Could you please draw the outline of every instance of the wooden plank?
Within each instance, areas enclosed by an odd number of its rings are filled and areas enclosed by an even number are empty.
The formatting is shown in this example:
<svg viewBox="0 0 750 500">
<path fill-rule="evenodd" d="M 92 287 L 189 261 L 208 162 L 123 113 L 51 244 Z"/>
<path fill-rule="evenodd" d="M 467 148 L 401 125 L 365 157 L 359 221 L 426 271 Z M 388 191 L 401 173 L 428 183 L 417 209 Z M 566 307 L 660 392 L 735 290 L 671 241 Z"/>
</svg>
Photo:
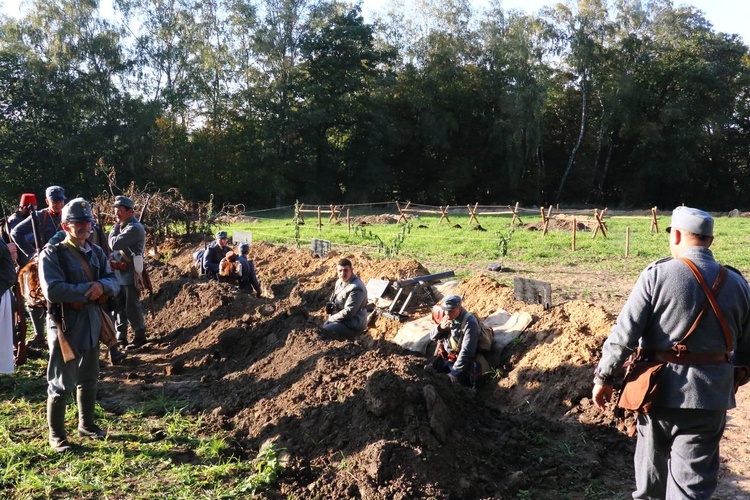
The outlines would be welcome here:
<svg viewBox="0 0 750 500">
<path fill-rule="evenodd" d="M 532 279 L 518 277 L 514 277 L 514 295 L 517 300 L 533 304 L 541 304 L 546 309 L 550 309 L 552 300 L 551 284 L 546 282 Z"/>
</svg>

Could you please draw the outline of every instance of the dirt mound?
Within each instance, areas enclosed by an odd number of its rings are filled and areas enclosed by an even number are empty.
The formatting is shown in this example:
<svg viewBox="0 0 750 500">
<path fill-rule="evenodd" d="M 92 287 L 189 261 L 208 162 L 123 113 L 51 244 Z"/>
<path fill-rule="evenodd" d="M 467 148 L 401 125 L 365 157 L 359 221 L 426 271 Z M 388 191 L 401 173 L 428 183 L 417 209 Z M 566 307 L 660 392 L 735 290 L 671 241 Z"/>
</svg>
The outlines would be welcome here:
<svg viewBox="0 0 750 500">
<path fill-rule="evenodd" d="M 550 231 L 565 231 L 572 232 L 575 223 L 576 231 L 592 231 L 596 226 L 596 222 L 592 217 L 584 216 L 579 216 L 575 217 L 562 214 L 549 217 L 547 224 L 547 229 Z M 531 224 L 525 224 L 521 227 L 530 231 L 543 230 L 543 223 L 542 221 Z"/>
<path fill-rule="evenodd" d="M 594 362 L 613 319 L 600 308 L 572 301 L 545 311 L 539 306 L 515 302 L 512 291 L 485 274 L 462 281 L 456 291 L 464 295 L 466 308 L 483 317 L 501 308 L 513 312 L 525 309 L 536 320 L 513 348 L 501 378 L 491 378 L 476 392 L 449 383 L 447 377 L 424 370 L 426 359 L 390 343 L 401 323 L 378 316 L 367 334 L 351 341 L 325 339 L 318 327 L 324 318 L 323 307 L 334 287 L 336 262 L 342 255 L 352 259 L 355 271 L 365 283 L 371 278 L 398 280 L 434 272 L 411 260 L 383 261 L 358 253 L 317 258 L 307 251 L 256 243 L 251 249 L 265 297 L 256 299 L 232 285 L 190 277 L 191 253 L 200 246 L 172 250 L 169 263 L 150 262 L 156 292 L 146 303 L 153 346 L 108 371 L 103 384 L 103 407 L 112 408 L 136 403 L 146 391 L 157 391 L 170 399 L 184 401 L 195 412 L 205 412 L 207 429 L 231 430 L 241 453 L 252 458 L 263 442 L 274 441 L 289 454 L 289 464 L 270 498 L 416 498 L 511 498 L 520 490 L 532 490 L 535 498 L 559 498 L 561 488 L 582 492 L 595 477 L 610 491 L 624 491 L 619 476 L 629 468 L 629 453 L 610 453 L 613 448 L 631 446 L 614 428 L 578 424 L 593 421 L 585 395 L 590 393 Z M 576 467 L 569 467 L 571 449 L 575 452 Z"/>
</svg>

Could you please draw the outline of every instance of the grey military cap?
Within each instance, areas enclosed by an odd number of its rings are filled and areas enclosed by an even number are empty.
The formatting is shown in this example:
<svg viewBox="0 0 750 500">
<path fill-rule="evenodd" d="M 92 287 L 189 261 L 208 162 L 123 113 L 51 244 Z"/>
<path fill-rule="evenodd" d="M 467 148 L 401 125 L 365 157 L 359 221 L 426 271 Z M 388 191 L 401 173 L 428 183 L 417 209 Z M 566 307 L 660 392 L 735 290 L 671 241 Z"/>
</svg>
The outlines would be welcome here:
<svg viewBox="0 0 750 500">
<path fill-rule="evenodd" d="M 134 201 L 128 197 L 123 195 L 120 195 L 115 198 L 114 206 L 116 207 L 121 206 L 129 209 L 133 209 L 135 205 Z"/>
<path fill-rule="evenodd" d="M 706 212 L 699 209 L 683 206 L 673 209 L 670 225 L 665 229 L 669 233 L 673 227 L 679 229 L 703 236 L 713 237 L 714 224 L 714 220 L 711 215 Z"/>
<path fill-rule="evenodd" d="M 442 309 L 446 311 L 451 311 L 461 306 L 462 298 L 458 295 L 449 295 L 443 298 L 441 305 Z"/>
</svg>

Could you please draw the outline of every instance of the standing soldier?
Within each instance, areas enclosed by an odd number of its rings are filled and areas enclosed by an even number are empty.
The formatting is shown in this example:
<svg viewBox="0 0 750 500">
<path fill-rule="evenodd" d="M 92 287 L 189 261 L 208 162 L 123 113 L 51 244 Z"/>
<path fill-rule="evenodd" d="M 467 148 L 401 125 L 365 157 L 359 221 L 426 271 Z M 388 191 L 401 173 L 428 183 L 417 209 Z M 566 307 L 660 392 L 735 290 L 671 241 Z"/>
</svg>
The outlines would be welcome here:
<svg viewBox="0 0 750 500">
<path fill-rule="evenodd" d="M 41 251 L 39 271 L 43 294 L 50 303 L 49 320 L 49 338 L 50 352 L 47 376 L 48 387 L 47 418 L 49 430 L 49 443 L 54 451 L 60 453 L 71 450 L 73 446 L 66 437 L 65 418 L 67 399 L 75 387 L 79 418 L 78 436 L 98 439 L 106 437 L 106 431 L 95 425 L 94 416 L 99 370 L 99 339 L 102 328 L 102 312 L 100 302 L 108 296 L 115 296 L 119 290 L 119 285 L 108 264 L 107 258 L 101 247 L 87 243 L 93 221 L 89 203 L 81 197 L 68 202 L 62 210 L 62 228 L 66 234 L 65 241 L 48 245 Z"/>
<path fill-rule="evenodd" d="M 673 211 L 670 225 L 667 229 L 672 258 L 662 259 L 648 266 L 641 274 L 603 347 L 603 353 L 594 376 L 593 401 L 602 410 L 613 394 L 613 376 L 638 346 L 645 359 L 664 364 L 657 376 L 659 391 L 648 413 L 637 414 L 637 442 L 635 454 L 636 491 L 631 496 L 638 499 L 709 499 L 716 488 L 720 463 L 719 446 L 725 427 L 727 410 L 735 407 L 735 390 L 744 380 L 735 380 L 731 351 L 736 365 L 750 365 L 750 287 L 741 275 L 718 264 L 709 248 L 714 240 L 714 220 L 708 213 L 694 208 L 678 207 Z"/>
<path fill-rule="evenodd" d="M 147 343 L 146 326 L 140 297 L 140 293 L 135 284 L 135 275 L 134 260 L 143 258 L 143 254 L 145 250 L 145 230 L 143 226 L 134 214 L 134 202 L 126 196 L 117 196 L 114 202 L 116 222 L 109 235 L 109 244 L 112 250 L 111 266 L 114 270 L 120 285 L 120 292 L 117 297 L 116 319 L 115 324 L 118 342 L 123 348 L 136 349 Z M 129 323 L 134 332 L 134 338 L 132 344 L 128 344 L 127 334 Z"/>
<path fill-rule="evenodd" d="M 66 198 L 64 189 L 59 186 L 51 186 L 46 189 L 45 196 L 47 208 L 37 211 L 31 211 L 30 215 L 13 229 L 11 233 L 11 238 L 20 251 L 19 256 L 19 261 L 27 262 L 39 252 L 61 228 L 61 213 Z M 31 317 L 35 335 L 29 342 L 30 345 L 39 346 L 47 345 L 44 334 L 45 316 L 45 307 L 27 304 L 27 308 Z"/>
</svg>

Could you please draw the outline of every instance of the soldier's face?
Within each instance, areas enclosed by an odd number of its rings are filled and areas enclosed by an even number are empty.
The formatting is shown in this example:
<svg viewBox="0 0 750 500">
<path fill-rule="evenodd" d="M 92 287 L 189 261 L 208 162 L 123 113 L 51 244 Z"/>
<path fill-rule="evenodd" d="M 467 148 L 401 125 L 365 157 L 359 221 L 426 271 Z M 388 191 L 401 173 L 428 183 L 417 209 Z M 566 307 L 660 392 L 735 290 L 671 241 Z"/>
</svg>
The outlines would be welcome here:
<svg viewBox="0 0 750 500">
<path fill-rule="evenodd" d="M 72 222 L 62 222 L 62 227 L 72 240 L 80 246 L 82 246 L 90 234 L 92 225 L 91 222 L 79 222 L 76 221 Z"/>
<path fill-rule="evenodd" d="M 353 273 L 352 267 L 350 266 L 344 266 L 338 265 L 337 268 L 337 274 L 340 279 L 344 281 L 348 281 L 351 277 Z"/>
<path fill-rule="evenodd" d="M 130 218 L 134 210 L 121 206 L 116 206 L 115 209 L 115 216 L 118 222 L 123 222 Z"/>
<path fill-rule="evenodd" d="M 65 205 L 65 201 L 64 200 L 54 201 L 48 198 L 47 199 L 47 203 L 50 210 L 55 214 L 60 214 L 64 205 Z"/>
</svg>

